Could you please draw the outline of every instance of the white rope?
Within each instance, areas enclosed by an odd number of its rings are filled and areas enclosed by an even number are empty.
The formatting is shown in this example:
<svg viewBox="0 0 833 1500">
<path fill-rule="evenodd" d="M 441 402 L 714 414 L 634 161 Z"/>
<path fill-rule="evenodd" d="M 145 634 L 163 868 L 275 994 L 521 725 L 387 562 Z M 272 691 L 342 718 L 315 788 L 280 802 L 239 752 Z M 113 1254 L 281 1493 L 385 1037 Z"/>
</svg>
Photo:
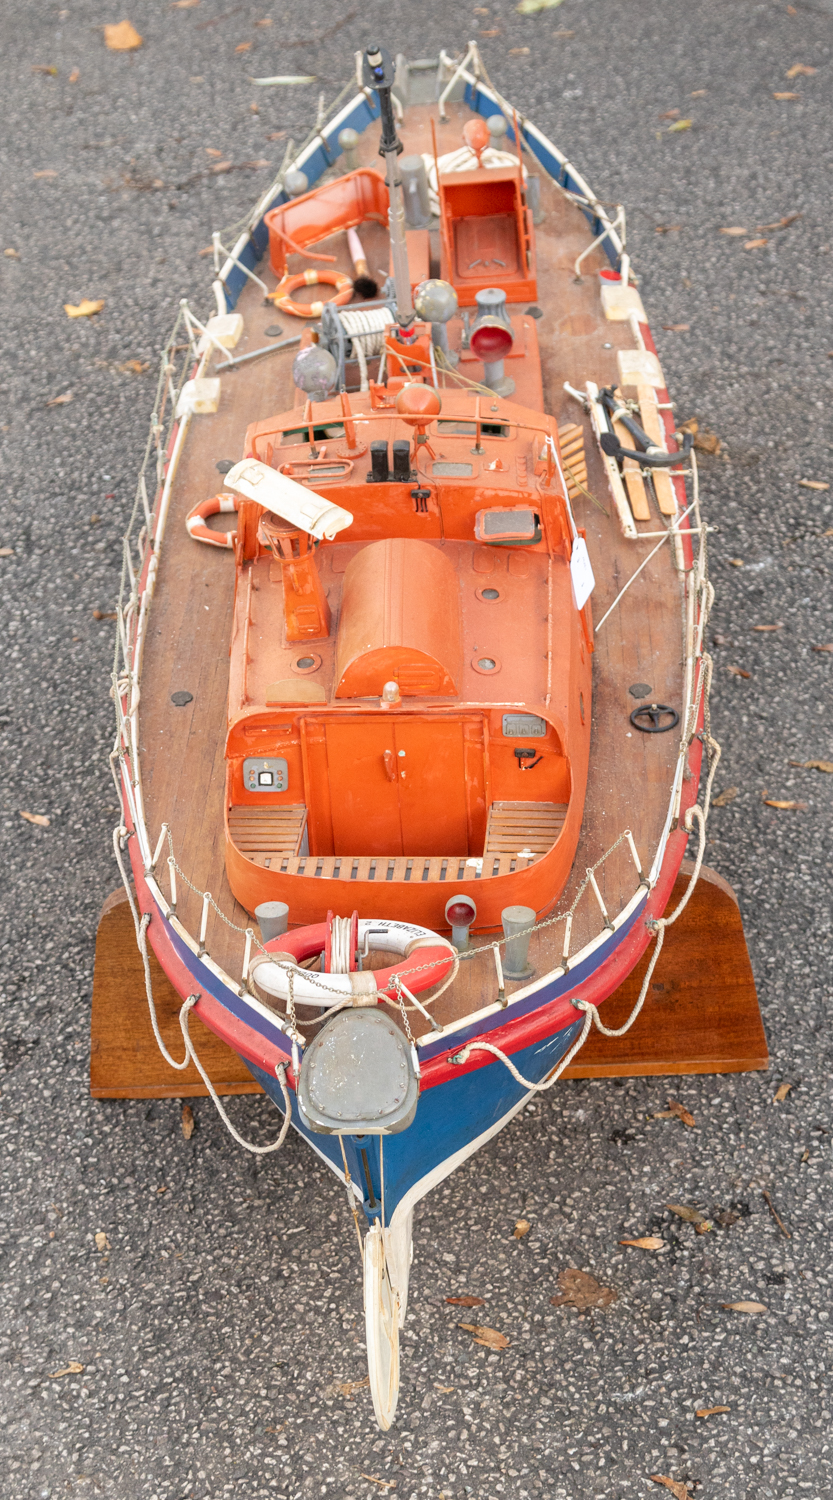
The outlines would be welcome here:
<svg viewBox="0 0 833 1500">
<path fill-rule="evenodd" d="M 464 1066 L 473 1051 L 486 1051 L 503 1063 L 521 1086 L 531 1092 L 544 1092 L 555 1084 L 586 1041 L 593 1023 L 603 1035 L 612 1038 L 622 1037 L 632 1026 L 641 1012 L 664 941 L 666 929 L 676 921 L 686 907 L 700 874 L 705 848 L 706 821 L 701 807 L 695 804 L 685 815 L 684 826 L 690 833 L 694 820 L 698 822 L 699 842 L 695 866 L 683 897 L 671 916 L 655 919 L 651 925 L 656 944 L 637 1000 L 625 1024 L 617 1029 L 607 1028 L 600 1019 L 597 1007 L 586 1000 L 572 1000 L 573 1007 L 585 1013 L 584 1025 L 578 1038 L 551 1074 L 542 1082 L 536 1083 L 523 1077 L 510 1058 L 501 1049 L 485 1041 L 473 1041 L 448 1060 L 455 1065 Z"/>
<path fill-rule="evenodd" d="M 364 309 L 339 309 L 339 316 L 345 332 L 352 341 L 352 356 L 359 363 L 361 392 L 369 389 L 367 357 L 383 356 L 385 349 L 385 330 L 393 324 L 393 315 L 388 307 Z"/>
<path fill-rule="evenodd" d="M 247 1141 L 241 1136 L 229 1118 L 209 1076 L 199 1060 L 189 1033 L 189 1013 L 201 996 L 192 994 L 184 1002 L 179 1014 L 179 1022 L 186 1048 L 186 1061 L 193 1061 L 226 1128 L 238 1144 L 252 1154 L 263 1155 L 276 1151 L 283 1145 L 291 1122 L 291 1102 L 286 1080 L 286 1064 L 280 1063 L 275 1064 L 275 1072 L 283 1095 L 285 1114 L 281 1130 L 276 1140 L 269 1144 L 260 1146 Z"/>
<path fill-rule="evenodd" d="M 121 826 L 113 830 L 113 849 L 133 917 L 137 944 L 143 962 L 146 992 L 150 1018 L 156 1042 L 162 1055 L 169 1066 L 178 1071 L 185 1069 L 190 1061 L 188 1050 L 182 1061 L 178 1062 L 171 1057 L 160 1033 L 152 988 L 152 983 L 146 935 L 151 919 L 151 912 L 144 913 L 140 921 L 122 857 L 121 839 L 127 836 L 127 830 Z"/>
<path fill-rule="evenodd" d="M 478 162 L 476 154 L 467 146 L 463 146 L 442 156 L 436 162 L 432 153 L 423 153 L 422 158 L 425 165 L 428 182 L 428 192 L 429 204 L 432 214 L 439 215 L 439 200 L 437 176 L 437 166 L 441 176 L 477 168 Z M 481 153 L 480 166 L 489 169 L 511 167 L 518 168 L 518 157 L 515 153 L 488 146 Z M 528 174 L 525 166 L 522 166 L 525 182 Z"/>
<path fill-rule="evenodd" d="M 342 918 L 334 915 L 331 931 L 330 972 L 334 974 L 345 974 L 350 972 L 353 966 L 353 956 L 351 948 L 352 917 Z"/>
</svg>

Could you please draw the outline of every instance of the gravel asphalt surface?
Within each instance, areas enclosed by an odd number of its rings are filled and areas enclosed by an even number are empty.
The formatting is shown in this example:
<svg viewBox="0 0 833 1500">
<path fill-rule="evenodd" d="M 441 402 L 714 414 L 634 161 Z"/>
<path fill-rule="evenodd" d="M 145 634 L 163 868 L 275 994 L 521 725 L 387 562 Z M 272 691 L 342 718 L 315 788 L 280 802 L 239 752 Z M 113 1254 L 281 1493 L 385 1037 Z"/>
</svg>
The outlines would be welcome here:
<svg viewBox="0 0 833 1500">
<path fill-rule="evenodd" d="M 831 759 L 833 494 L 833 461 L 828 443 L 833 359 L 830 193 L 831 5 L 735 0 L 574 0 L 527 18 L 505 0 L 482 7 L 370 2 L 361 12 L 310 0 L 303 11 L 261 0 L 128 0 L 141 51 L 107 52 L 100 27 L 125 13 L 86 1 L 7 0 L 0 17 L 3 50 L 2 571 L 2 1081 L 1 1484 L 4 1500 L 95 1495 L 125 1500 L 340 1496 L 617 1499 L 666 1492 L 748 1500 L 833 1496 L 831 1269 L 830 928 L 831 775 L 793 763 Z M 113 735 L 108 688 L 112 625 L 94 616 L 113 607 L 125 519 L 149 418 L 154 365 L 180 296 L 205 287 L 210 230 L 244 213 L 280 161 L 283 129 L 299 137 L 314 110 L 316 88 L 256 90 L 247 75 L 315 72 L 331 96 L 350 73 L 350 54 L 376 31 L 391 46 L 419 58 L 478 34 L 493 77 L 573 159 L 603 199 L 627 203 L 630 248 L 677 408 L 719 434 L 724 451 L 701 460 L 716 589 L 714 723 L 724 754 L 717 790 L 738 790 L 710 819 L 708 859 L 738 890 L 773 1059 L 769 1075 L 565 1084 L 534 1105 L 419 1209 L 398 1423 L 385 1437 L 374 1428 L 365 1374 L 359 1266 L 341 1188 L 296 1137 L 277 1157 L 253 1161 L 230 1142 L 207 1099 L 194 1101 L 195 1133 L 183 1139 L 179 1103 L 90 1102 L 87 1086 L 89 1004 L 96 914 L 118 879 L 108 845 L 116 809 L 105 758 Z M 614 1304 L 586 1313 L 551 1305 L 561 1271 L 575 1266 L 619 1293 Z M 486 1301 L 474 1316 L 509 1337 L 503 1354 L 475 1346 L 446 1297 L 472 1293 Z M 239 1127 L 266 1141 L 276 1121 L 266 1101 L 243 1097 L 229 1106 Z M 669 1202 L 698 1205 L 715 1225 L 703 1236 L 664 1207 Z M 668 1243 L 664 1255 L 621 1249 L 621 1238 L 657 1234 Z M 100 316 L 70 322 L 62 304 L 105 298 Z M 678 1097 L 697 1124 L 650 1116 Z M 758 1315 L 724 1309 L 738 1299 L 765 1305 Z M 766 1189 L 792 1236 L 785 1237 L 767 1208 Z M 22 810 L 50 817 L 48 829 L 24 821 Z M 533 1226 L 520 1242 L 511 1233 L 520 1215 Z"/>
</svg>

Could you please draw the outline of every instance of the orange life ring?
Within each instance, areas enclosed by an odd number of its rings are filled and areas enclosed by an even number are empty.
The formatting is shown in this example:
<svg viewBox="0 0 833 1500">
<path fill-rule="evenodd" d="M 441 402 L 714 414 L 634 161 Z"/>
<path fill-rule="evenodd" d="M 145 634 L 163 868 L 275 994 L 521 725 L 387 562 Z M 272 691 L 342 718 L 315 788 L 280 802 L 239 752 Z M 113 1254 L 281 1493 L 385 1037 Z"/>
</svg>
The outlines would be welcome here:
<svg viewBox="0 0 833 1500">
<path fill-rule="evenodd" d="M 237 532 L 219 532 L 210 528 L 204 523 L 210 516 L 221 513 L 237 513 L 239 506 L 239 497 L 229 493 L 221 493 L 200 503 L 192 509 L 186 518 L 186 528 L 190 537 L 216 547 L 233 548 Z"/>
<path fill-rule="evenodd" d="M 291 294 L 302 286 L 326 284 L 336 287 L 336 294 L 332 301 L 335 305 L 342 306 L 350 302 L 353 295 L 353 283 L 351 277 L 344 272 L 310 268 L 303 272 L 293 275 L 285 275 L 270 298 L 276 307 L 289 314 L 303 318 L 320 318 L 325 303 L 318 301 L 308 304 L 299 304 L 291 301 Z"/>
</svg>

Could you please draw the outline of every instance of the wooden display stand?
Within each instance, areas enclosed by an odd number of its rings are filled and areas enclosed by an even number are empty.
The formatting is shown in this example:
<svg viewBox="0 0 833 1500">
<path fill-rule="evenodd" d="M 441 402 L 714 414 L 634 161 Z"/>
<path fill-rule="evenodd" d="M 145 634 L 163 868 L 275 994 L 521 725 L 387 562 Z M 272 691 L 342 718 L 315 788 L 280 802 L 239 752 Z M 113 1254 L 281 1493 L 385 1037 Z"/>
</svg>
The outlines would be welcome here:
<svg viewBox="0 0 833 1500">
<path fill-rule="evenodd" d="M 565 1078 L 729 1073 L 767 1069 L 768 1051 L 738 905 L 731 886 L 705 866 L 685 912 L 668 931 L 642 1013 L 625 1037 L 609 1040 L 594 1029 Z M 207 1093 L 193 1065 L 180 1073 L 170 1069 L 159 1053 L 149 1019 L 142 964 L 127 898 L 121 890 L 105 901 L 98 928 L 91 1019 L 91 1095 L 98 1098 L 184 1098 Z M 240 1058 L 192 1015 L 191 1032 L 198 1054 L 218 1092 L 223 1095 L 261 1092 Z M 150 951 L 153 988 L 161 1034 L 173 1057 L 184 1055 L 178 1016 L 182 1001 Z M 652 951 L 650 947 L 631 975 L 605 1003 L 601 1014 L 608 1028 L 623 1024 L 636 1000 Z M 668 907 L 672 912 L 685 892 L 692 867 L 684 861 Z"/>
</svg>

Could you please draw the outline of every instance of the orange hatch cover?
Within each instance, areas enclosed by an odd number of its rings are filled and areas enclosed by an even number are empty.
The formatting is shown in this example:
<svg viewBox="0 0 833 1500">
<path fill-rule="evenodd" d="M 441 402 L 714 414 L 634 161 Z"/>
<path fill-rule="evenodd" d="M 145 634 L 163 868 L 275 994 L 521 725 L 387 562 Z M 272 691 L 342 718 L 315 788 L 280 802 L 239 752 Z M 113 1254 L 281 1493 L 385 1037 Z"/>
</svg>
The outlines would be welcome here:
<svg viewBox="0 0 833 1500">
<path fill-rule="evenodd" d="M 461 656 L 458 577 L 452 564 L 440 549 L 418 539 L 391 538 L 369 544 L 351 560 L 345 572 L 337 641 L 336 698 L 380 696 L 386 681 L 397 681 L 402 696 L 456 696 Z"/>
</svg>

